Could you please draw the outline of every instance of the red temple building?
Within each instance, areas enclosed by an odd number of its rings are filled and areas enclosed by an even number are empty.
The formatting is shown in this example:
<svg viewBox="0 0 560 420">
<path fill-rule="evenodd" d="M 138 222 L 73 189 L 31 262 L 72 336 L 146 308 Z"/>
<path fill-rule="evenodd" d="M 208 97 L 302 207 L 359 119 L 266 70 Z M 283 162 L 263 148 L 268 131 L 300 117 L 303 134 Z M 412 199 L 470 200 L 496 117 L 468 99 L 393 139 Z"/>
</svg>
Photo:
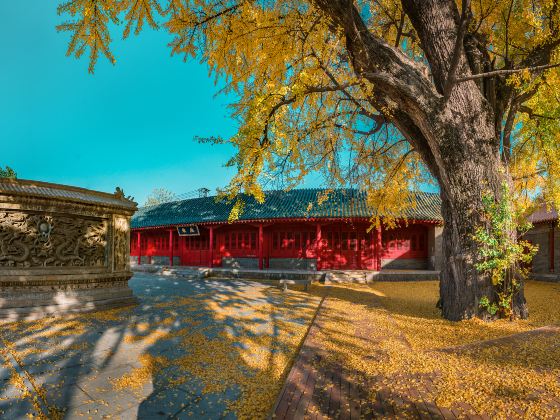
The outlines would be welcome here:
<svg viewBox="0 0 560 420">
<path fill-rule="evenodd" d="M 543 204 L 532 214 L 527 219 L 534 225 L 529 231 L 525 233 L 524 238 L 534 245 L 538 246 L 538 250 L 533 258 L 531 266 L 531 273 L 532 277 L 538 280 L 555 281 L 560 281 L 560 230 L 558 227 L 558 212 L 556 209 Z"/>
<path fill-rule="evenodd" d="M 430 193 L 418 193 L 416 206 L 403 215 L 403 222 L 396 228 L 369 229 L 372 210 L 367 206 L 365 193 L 350 189 L 335 190 L 324 203 L 318 204 L 318 197 L 325 191 L 320 189 L 299 189 L 288 191 L 267 191 L 264 203 L 260 204 L 250 196 L 243 196 L 244 210 L 237 222 L 228 223 L 228 218 L 232 205 L 212 197 L 200 197 L 141 208 L 132 219 L 131 254 L 132 261 L 144 264 L 271 269 L 303 269 L 308 270 L 345 269 L 380 270 L 384 268 L 397 269 L 423 269 L 438 270 L 440 262 L 442 221 L 439 195 Z"/>
</svg>

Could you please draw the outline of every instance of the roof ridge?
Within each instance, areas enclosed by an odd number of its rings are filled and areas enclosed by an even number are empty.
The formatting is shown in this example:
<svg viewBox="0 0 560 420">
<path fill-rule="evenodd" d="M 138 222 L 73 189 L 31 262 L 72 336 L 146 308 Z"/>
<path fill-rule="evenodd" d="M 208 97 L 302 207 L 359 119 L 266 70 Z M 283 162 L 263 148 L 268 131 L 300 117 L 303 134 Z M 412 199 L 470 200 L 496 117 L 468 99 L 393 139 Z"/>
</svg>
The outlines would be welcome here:
<svg viewBox="0 0 560 420">
<path fill-rule="evenodd" d="M 284 193 L 304 191 L 306 192 L 323 191 L 333 190 L 335 192 L 355 191 L 360 192 L 367 193 L 367 191 L 359 188 L 348 188 L 344 187 L 331 189 L 332 188 L 320 187 L 305 187 L 303 188 L 296 188 L 288 190 L 276 189 L 268 190 L 264 190 L 265 198 L 267 194 L 274 193 Z M 173 203 L 184 202 L 202 199 L 218 198 L 218 194 L 201 197 L 194 197 L 169 201 L 162 203 L 139 207 L 142 209 L 149 208 L 153 208 Z M 439 196 L 439 193 L 435 192 L 421 191 L 411 191 L 418 197 L 435 196 Z M 242 192 L 237 194 L 251 197 L 253 196 L 247 192 Z"/>
</svg>

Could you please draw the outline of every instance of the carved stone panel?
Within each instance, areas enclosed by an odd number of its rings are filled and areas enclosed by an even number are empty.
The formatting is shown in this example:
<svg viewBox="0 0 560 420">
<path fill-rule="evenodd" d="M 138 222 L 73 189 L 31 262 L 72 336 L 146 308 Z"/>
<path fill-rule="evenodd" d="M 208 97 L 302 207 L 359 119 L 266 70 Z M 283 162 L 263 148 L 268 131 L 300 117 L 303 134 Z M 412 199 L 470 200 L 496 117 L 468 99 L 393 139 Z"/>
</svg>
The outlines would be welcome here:
<svg viewBox="0 0 560 420">
<path fill-rule="evenodd" d="M 130 253 L 130 231 L 128 218 L 121 216 L 115 216 L 113 225 L 114 227 L 113 235 L 114 241 L 114 271 L 123 271 L 129 269 L 130 259 L 129 257 Z"/>
<path fill-rule="evenodd" d="M 19 268 L 50 267 L 107 267 L 107 238 L 108 222 L 104 220 L 81 217 L 7 210 L 0 210 L 0 267 Z"/>
</svg>

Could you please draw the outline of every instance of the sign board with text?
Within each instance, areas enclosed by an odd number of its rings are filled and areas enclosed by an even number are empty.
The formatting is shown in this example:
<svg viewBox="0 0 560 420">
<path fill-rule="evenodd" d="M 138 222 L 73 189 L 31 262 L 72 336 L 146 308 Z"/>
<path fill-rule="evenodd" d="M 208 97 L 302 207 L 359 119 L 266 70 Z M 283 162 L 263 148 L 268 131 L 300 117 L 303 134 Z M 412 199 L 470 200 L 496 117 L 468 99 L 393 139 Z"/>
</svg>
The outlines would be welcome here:
<svg viewBox="0 0 560 420">
<path fill-rule="evenodd" d="M 177 229 L 179 236 L 199 236 L 200 234 L 199 229 L 197 225 L 190 225 L 186 226 L 178 226 Z"/>
</svg>

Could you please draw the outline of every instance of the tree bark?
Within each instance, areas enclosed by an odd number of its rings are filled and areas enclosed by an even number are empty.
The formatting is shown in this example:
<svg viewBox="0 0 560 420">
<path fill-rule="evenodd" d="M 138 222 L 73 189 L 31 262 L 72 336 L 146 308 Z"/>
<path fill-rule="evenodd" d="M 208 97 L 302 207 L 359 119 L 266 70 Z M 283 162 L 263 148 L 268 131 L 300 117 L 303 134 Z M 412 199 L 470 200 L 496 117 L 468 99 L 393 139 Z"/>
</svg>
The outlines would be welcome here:
<svg viewBox="0 0 560 420">
<path fill-rule="evenodd" d="M 470 168 L 464 166 L 456 170 L 456 177 L 463 176 L 461 184 L 449 188 L 447 193 L 442 193 L 442 212 L 445 223 L 442 236 L 443 256 L 443 265 L 440 275 L 440 303 L 443 316 L 447 319 L 455 321 L 477 317 L 486 318 L 490 315 L 484 309 L 480 308 L 479 303 L 482 297 L 487 296 L 492 303 L 496 297 L 491 280 L 488 275 L 481 274 L 475 267 L 478 253 L 478 246 L 473 237 L 476 227 L 486 223 L 481 217 L 482 205 L 479 201 L 485 187 L 490 191 L 494 190 L 494 194 L 499 197 L 500 191 L 499 187 L 492 188 L 484 182 L 488 175 L 475 169 L 480 166 L 477 162 Z M 514 314 L 518 317 L 525 318 L 529 316 L 521 282 L 519 291 L 514 297 L 513 308 Z M 507 182 L 506 176 L 495 166 L 495 173 L 489 175 Z M 481 182 L 474 180 L 480 176 Z M 510 233 L 515 236 L 515 231 Z"/>
</svg>

